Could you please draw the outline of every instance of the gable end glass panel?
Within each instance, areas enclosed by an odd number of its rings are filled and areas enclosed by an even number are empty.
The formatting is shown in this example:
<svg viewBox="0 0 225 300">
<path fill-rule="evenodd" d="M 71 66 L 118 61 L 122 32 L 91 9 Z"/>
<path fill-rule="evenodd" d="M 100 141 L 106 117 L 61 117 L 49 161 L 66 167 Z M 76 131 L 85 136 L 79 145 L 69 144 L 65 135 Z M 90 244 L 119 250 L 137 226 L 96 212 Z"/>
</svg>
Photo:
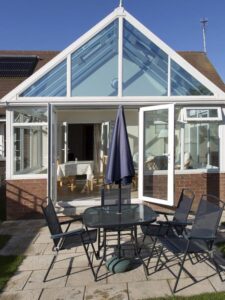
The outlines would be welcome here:
<svg viewBox="0 0 225 300">
<path fill-rule="evenodd" d="M 124 20 L 123 43 L 123 96 L 167 96 L 168 92 L 168 55 L 128 22 Z"/>
<path fill-rule="evenodd" d="M 85 44 L 73 53 L 71 57 L 72 63 L 72 69 L 71 96 L 116 96 L 118 93 L 118 20 L 116 20 L 100 32 Z"/>
<path fill-rule="evenodd" d="M 67 84 L 67 67 L 66 60 L 65 60 L 59 64 L 46 74 L 33 84 L 20 95 L 20 97 L 46 97 L 46 96 L 50 97 L 57 96 L 61 97 L 66 96 Z"/>
<path fill-rule="evenodd" d="M 175 62 L 171 59 L 171 95 L 174 96 L 203 95 L 210 96 L 214 94 L 195 78 Z"/>
</svg>

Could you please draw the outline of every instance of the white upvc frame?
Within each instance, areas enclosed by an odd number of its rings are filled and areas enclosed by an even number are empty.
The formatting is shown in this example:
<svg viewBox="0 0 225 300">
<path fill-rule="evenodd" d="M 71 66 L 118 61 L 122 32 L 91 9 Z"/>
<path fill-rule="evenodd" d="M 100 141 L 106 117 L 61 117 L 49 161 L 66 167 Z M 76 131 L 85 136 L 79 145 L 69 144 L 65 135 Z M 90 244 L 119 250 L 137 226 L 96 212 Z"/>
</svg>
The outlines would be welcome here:
<svg viewBox="0 0 225 300">
<path fill-rule="evenodd" d="M 48 124 L 47 122 L 21 123 L 17 122 L 13 123 L 14 117 L 14 112 L 12 109 L 8 109 L 7 111 L 6 109 L 6 136 L 11 138 L 7 138 L 6 151 L 6 178 L 7 180 L 24 179 L 47 179 L 47 174 L 36 174 L 32 173 L 24 174 L 14 174 L 14 128 L 36 127 L 41 127 L 45 126 L 48 131 Z M 26 107 L 32 107 L 27 105 Z M 39 105 L 40 106 L 40 102 Z"/>
<path fill-rule="evenodd" d="M 139 176 L 139 181 L 138 196 L 140 200 L 147 201 L 153 203 L 171 206 L 174 204 L 174 132 L 175 128 L 174 123 L 174 108 L 175 108 L 174 104 L 169 104 L 167 105 L 162 105 L 147 107 L 140 108 L 139 115 L 139 173 L 138 178 Z M 143 188 L 144 184 L 143 180 L 144 176 L 144 122 L 144 113 L 147 111 L 162 110 L 167 108 L 168 112 L 168 154 L 167 152 L 168 158 L 168 162 L 167 185 L 167 199 L 160 199 L 147 197 L 143 195 L 144 193 Z"/>
<path fill-rule="evenodd" d="M 185 107 L 183 108 L 183 112 L 182 117 L 183 115 L 183 121 L 186 122 L 198 121 L 199 122 L 204 122 L 208 121 L 209 122 L 218 121 L 222 121 L 222 112 L 221 107 L 216 106 L 218 107 L 212 106 L 214 107 L 208 106 L 201 106 L 196 107 Z M 187 114 L 187 110 L 192 110 L 190 109 L 195 110 L 193 109 L 200 110 L 213 110 L 211 109 L 217 110 L 217 117 L 208 117 L 204 118 L 196 117 L 188 117 Z"/>
<path fill-rule="evenodd" d="M 168 69 L 172 59 L 211 91 L 215 95 L 211 96 L 185 96 L 187 97 L 179 96 L 170 97 L 170 70 L 168 73 L 168 96 L 160 97 L 162 101 L 175 101 L 186 98 L 189 102 L 193 98 L 194 100 L 203 98 L 211 100 L 214 99 L 225 99 L 225 93 L 207 78 L 196 69 L 176 52 L 173 50 L 148 29 L 121 7 L 118 8 L 68 47 L 40 69 L 3 98 L 2 101 L 7 103 L 14 101 L 35 102 L 46 101 L 47 98 L 49 102 L 62 101 L 73 102 L 77 103 L 80 101 L 84 102 L 88 101 L 92 102 L 96 101 L 114 101 L 114 99 L 122 101 L 132 100 L 137 101 L 137 98 L 150 101 L 155 99 L 158 97 L 123 97 L 122 94 L 122 66 L 123 34 L 123 18 L 134 26 L 168 55 Z M 81 97 L 77 96 L 71 97 L 71 54 L 83 45 L 117 18 L 119 19 L 118 67 L 118 95 L 115 97 Z M 35 82 L 60 63 L 66 59 L 67 61 L 67 97 L 48 97 L 38 98 L 38 101 L 36 97 L 19 97 L 19 95 Z"/>
</svg>

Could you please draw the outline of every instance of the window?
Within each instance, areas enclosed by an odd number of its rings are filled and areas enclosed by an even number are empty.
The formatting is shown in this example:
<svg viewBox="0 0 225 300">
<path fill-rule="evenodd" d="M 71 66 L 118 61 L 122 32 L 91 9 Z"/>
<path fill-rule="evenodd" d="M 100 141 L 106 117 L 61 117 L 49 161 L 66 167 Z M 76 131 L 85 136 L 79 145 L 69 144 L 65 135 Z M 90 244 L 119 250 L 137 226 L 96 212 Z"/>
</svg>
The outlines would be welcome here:
<svg viewBox="0 0 225 300">
<path fill-rule="evenodd" d="M 80 48 L 73 53 L 71 57 L 72 78 L 71 89 L 71 96 L 117 96 L 118 92 L 118 19 L 105 28 Z"/>
<path fill-rule="evenodd" d="M 13 146 L 13 175 L 28 174 L 46 174 L 47 172 L 48 151 L 47 146 L 48 141 L 47 120 L 47 108 L 17 108 L 13 113 Z"/>
<path fill-rule="evenodd" d="M 182 96 L 201 95 L 205 95 L 209 96 L 214 94 L 213 93 L 207 89 L 207 88 L 180 66 L 172 60 L 171 61 L 171 95 L 174 96 Z"/>
<path fill-rule="evenodd" d="M 129 23 L 124 21 L 123 53 L 123 96 L 163 96 L 167 95 L 168 79 L 168 55 L 163 51 Z"/>
<path fill-rule="evenodd" d="M 67 81 L 67 75 L 66 77 L 67 72 L 66 68 L 67 68 L 66 60 L 64 60 L 64 61 L 60 63 L 50 71 L 38 80 L 22 93 L 21 93 L 20 97 L 43 97 L 50 96 L 48 97 L 59 96 L 66 96 L 67 84 L 66 79 Z"/>
<path fill-rule="evenodd" d="M 175 132 L 175 167 L 182 170 L 187 169 L 219 169 L 219 122 L 222 117 L 221 108 L 209 108 L 205 107 L 199 108 L 192 107 L 194 108 L 183 108 L 182 113 L 186 122 L 177 122 Z"/>
<path fill-rule="evenodd" d="M 205 107 L 207 108 L 184 108 L 183 113 L 184 122 L 185 121 L 221 121 L 222 119 L 222 115 L 221 108 L 217 107 L 213 107 L 209 108 Z"/>
</svg>

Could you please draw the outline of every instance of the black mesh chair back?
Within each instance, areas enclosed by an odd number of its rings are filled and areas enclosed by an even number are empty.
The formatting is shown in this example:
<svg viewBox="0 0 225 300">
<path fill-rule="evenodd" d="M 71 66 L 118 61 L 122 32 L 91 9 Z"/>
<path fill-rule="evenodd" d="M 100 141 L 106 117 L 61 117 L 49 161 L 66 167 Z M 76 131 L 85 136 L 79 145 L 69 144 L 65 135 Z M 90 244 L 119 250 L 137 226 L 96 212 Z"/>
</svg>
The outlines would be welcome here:
<svg viewBox="0 0 225 300">
<path fill-rule="evenodd" d="M 183 189 L 181 193 L 177 208 L 176 209 L 173 220 L 176 221 L 182 222 L 186 222 L 190 211 L 192 206 L 192 205 L 195 195 L 193 191 L 189 189 Z"/>
<path fill-rule="evenodd" d="M 49 198 L 48 203 L 46 206 L 42 205 L 42 210 L 46 220 L 49 230 L 51 234 L 51 235 L 60 234 L 62 233 L 62 229 L 57 217 L 52 201 Z M 57 246 L 59 242 L 60 239 L 54 239 L 53 241 L 55 246 Z"/>
<path fill-rule="evenodd" d="M 104 186 L 101 190 L 101 204 L 102 206 L 107 205 L 116 205 L 118 204 L 119 194 L 119 189 L 117 188 L 106 189 Z M 125 186 L 122 186 L 121 189 L 121 203 L 124 204 L 130 204 L 131 202 L 131 186 L 129 185 Z"/>
<path fill-rule="evenodd" d="M 196 214 L 196 216 L 190 233 L 190 237 L 195 238 L 205 238 L 213 239 L 216 235 L 217 230 L 224 208 L 225 203 L 220 200 L 215 196 L 211 195 L 202 195 Z"/>
</svg>

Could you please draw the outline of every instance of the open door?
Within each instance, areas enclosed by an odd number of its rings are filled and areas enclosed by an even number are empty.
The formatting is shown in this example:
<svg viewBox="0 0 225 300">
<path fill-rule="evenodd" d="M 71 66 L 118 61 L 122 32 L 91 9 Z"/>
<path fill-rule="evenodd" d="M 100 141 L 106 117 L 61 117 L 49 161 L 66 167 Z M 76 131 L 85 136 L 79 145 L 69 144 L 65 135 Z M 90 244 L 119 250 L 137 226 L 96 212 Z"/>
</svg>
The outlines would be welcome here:
<svg viewBox="0 0 225 300">
<path fill-rule="evenodd" d="M 48 163 L 48 196 L 52 201 L 55 204 L 57 200 L 57 114 L 53 104 L 49 104 L 48 107 L 48 158 L 49 156 Z"/>
<path fill-rule="evenodd" d="M 174 104 L 164 105 L 141 108 L 139 114 L 139 198 L 142 200 L 154 203 L 173 206 L 174 202 Z"/>
</svg>

